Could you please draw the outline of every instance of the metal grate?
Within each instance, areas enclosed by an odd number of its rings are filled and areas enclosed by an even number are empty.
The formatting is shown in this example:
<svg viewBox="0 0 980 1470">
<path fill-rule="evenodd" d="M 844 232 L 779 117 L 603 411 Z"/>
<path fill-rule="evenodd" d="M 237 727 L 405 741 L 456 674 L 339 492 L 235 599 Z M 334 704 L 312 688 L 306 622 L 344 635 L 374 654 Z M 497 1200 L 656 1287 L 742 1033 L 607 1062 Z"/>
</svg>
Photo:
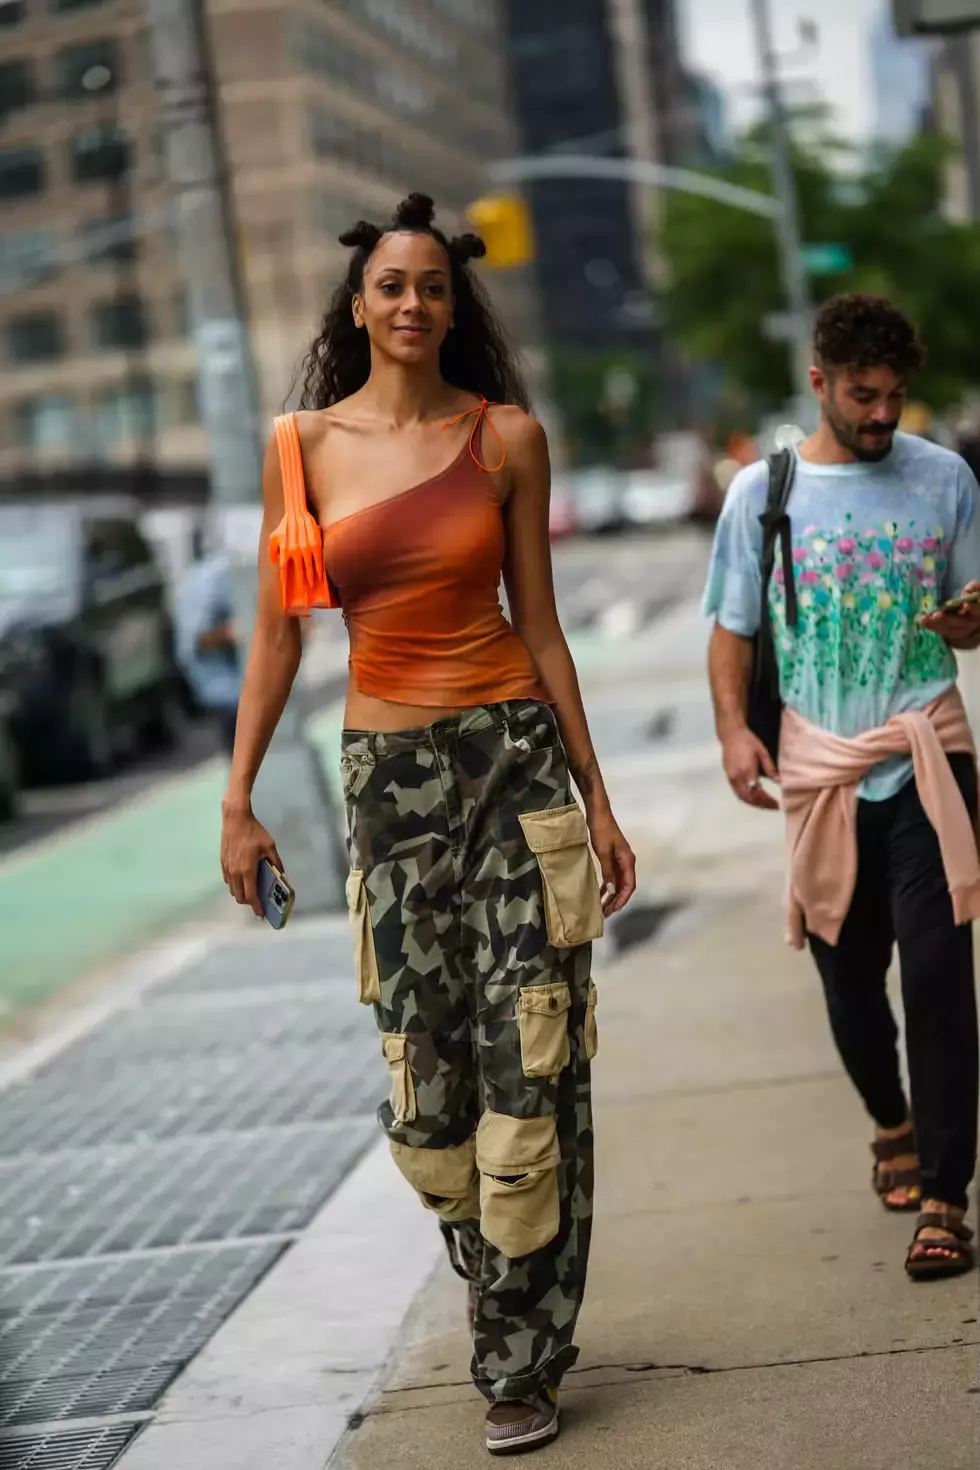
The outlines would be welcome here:
<svg viewBox="0 0 980 1470">
<path fill-rule="evenodd" d="M 200 996 L 209 992 L 230 990 L 240 994 L 244 987 L 275 991 L 309 985 L 318 991 L 335 979 L 346 985 L 348 998 L 356 995 L 351 974 L 350 933 L 342 926 L 325 934 L 289 929 L 278 935 L 261 934 L 211 950 L 194 963 L 154 989 L 149 998 L 154 1003 L 169 1001 L 178 996 Z"/>
<path fill-rule="evenodd" d="M 32 1077 L 0 1092 L 0 1470 L 107 1470 L 137 1430 L 131 1425 L 104 1421 L 144 1414 L 333 1191 L 375 1135 L 374 1109 L 388 1086 L 373 1018 L 356 1000 L 345 929 L 335 925 L 220 947 L 72 1045 Z M 50 1426 L 77 1419 L 78 1432 L 55 1433 Z"/>
<path fill-rule="evenodd" d="M 208 1247 L 154 1256 L 8 1271 L 0 1275 L 0 1425 L 19 1425 L 72 1417 L 96 1417 L 149 1409 L 173 1376 L 204 1343 L 242 1296 L 249 1291 L 283 1250 L 281 1242 L 239 1246 Z"/>
<path fill-rule="evenodd" d="M 370 1116 L 337 1123 L 181 1140 L 168 1143 L 93 1150 L 0 1162 L 0 1264 L 20 1264 L 292 1232 L 303 1228 L 373 1138 L 377 1127 Z"/>
<path fill-rule="evenodd" d="M 354 1002 L 331 1010 L 322 1026 L 303 1005 L 291 1021 L 271 999 L 262 1005 L 245 1006 L 238 1017 L 211 1005 L 189 1008 L 158 1027 L 161 1049 L 154 1051 L 154 1027 L 141 1021 L 109 1023 L 90 1054 L 82 1042 L 34 1077 L 0 1094 L 0 1158 L 208 1134 L 333 1121 L 372 1110 L 384 1092 L 384 1068 L 372 1018 Z M 128 1024 L 142 1031 L 141 1049 L 132 1055 L 125 1045 Z M 293 1027 L 293 1039 L 267 1046 L 264 1036 Z M 309 1041 L 294 1039 L 304 1025 L 310 1028 Z M 230 1032 L 234 1040 L 223 1047 L 220 1036 Z"/>
<path fill-rule="evenodd" d="M 114 1425 L 101 1428 L 85 1428 L 47 1434 L 0 1437 L 0 1470 L 108 1470 L 141 1426 Z"/>
</svg>

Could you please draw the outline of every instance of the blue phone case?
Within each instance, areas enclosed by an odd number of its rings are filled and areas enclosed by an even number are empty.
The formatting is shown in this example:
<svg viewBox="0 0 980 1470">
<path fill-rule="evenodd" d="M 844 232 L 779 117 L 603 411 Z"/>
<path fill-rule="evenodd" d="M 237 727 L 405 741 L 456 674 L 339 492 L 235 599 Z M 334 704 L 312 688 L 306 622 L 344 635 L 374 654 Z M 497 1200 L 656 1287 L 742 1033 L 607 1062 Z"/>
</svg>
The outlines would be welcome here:
<svg viewBox="0 0 980 1470">
<path fill-rule="evenodd" d="M 293 904 L 295 895 L 289 884 L 268 860 L 264 858 L 260 861 L 257 877 L 257 889 L 264 917 L 274 930 L 283 928 L 289 917 Z"/>
</svg>

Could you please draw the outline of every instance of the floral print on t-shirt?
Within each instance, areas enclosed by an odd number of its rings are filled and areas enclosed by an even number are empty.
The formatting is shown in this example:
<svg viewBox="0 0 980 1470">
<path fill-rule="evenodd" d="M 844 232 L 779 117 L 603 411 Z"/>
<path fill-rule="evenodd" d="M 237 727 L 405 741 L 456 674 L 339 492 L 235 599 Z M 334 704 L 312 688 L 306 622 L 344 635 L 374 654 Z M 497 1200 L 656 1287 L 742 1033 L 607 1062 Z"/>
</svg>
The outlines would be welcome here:
<svg viewBox="0 0 980 1470">
<path fill-rule="evenodd" d="M 956 681 L 955 655 L 939 636 L 918 627 L 917 619 L 980 574 L 980 488 L 962 458 L 927 441 L 899 434 L 887 459 L 876 464 L 815 465 L 798 458 L 788 508 L 791 525 L 792 567 L 797 594 L 798 622 L 794 630 L 786 624 L 785 576 L 779 544 L 768 597 L 784 701 L 811 722 L 848 738 L 881 725 L 896 714 L 925 707 Z M 768 466 L 761 462 L 742 471 L 730 486 L 716 532 L 704 602 L 704 612 L 734 633 L 750 638 L 757 630 L 761 607 L 762 516 L 768 491 Z M 875 800 L 892 795 L 911 774 L 911 762 L 902 756 L 876 767 L 861 785 L 861 794 Z"/>
</svg>

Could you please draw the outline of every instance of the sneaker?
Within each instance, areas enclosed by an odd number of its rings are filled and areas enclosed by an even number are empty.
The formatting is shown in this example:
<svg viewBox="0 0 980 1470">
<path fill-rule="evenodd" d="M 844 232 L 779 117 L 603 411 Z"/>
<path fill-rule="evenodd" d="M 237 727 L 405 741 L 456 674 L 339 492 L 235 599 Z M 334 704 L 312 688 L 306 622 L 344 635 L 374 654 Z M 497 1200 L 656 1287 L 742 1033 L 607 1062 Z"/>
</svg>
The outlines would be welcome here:
<svg viewBox="0 0 980 1470">
<path fill-rule="evenodd" d="M 506 1400 L 495 1403 L 489 1408 L 486 1418 L 486 1445 L 491 1454 L 517 1453 L 536 1448 L 557 1437 L 559 1430 L 559 1420 L 556 1391 L 547 1388 L 540 1396 L 527 1400 L 514 1401 Z"/>
</svg>

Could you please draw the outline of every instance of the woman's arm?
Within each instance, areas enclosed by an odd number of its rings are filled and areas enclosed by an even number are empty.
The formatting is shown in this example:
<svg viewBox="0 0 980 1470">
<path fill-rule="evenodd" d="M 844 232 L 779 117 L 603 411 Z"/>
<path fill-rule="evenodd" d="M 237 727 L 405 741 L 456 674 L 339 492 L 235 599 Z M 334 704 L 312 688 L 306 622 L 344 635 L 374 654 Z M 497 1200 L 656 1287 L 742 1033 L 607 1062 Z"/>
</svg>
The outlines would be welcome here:
<svg viewBox="0 0 980 1470">
<path fill-rule="evenodd" d="M 505 510 L 507 541 L 504 577 L 513 625 L 532 656 L 556 708 L 556 713 L 572 776 L 582 796 L 594 849 L 599 859 L 605 886 L 604 907 L 606 914 L 621 910 L 635 891 L 635 860 L 631 849 L 615 821 L 591 739 L 574 664 L 558 619 L 553 584 L 549 527 L 550 467 L 546 436 L 539 423 L 513 408 L 494 414 L 506 447 L 511 489 Z"/>
<path fill-rule="evenodd" d="M 230 776 L 222 806 L 221 862 L 225 880 L 237 902 L 249 905 L 261 915 L 255 880 L 260 859 L 267 856 L 281 872 L 284 868 L 272 838 L 252 814 L 251 799 L 254 782 L 292 688 L 299 666 L 302 648 L 298 620 L 283 613 L 278 570 L 269 559 L 269 538 L 284 516 L 284 499 L 277 446 L 274 437 L 267 446 L 263 466 L 263 517 L 259 546 L 258 593 L 257 615 L 242 686 Z"/>
</svg>

